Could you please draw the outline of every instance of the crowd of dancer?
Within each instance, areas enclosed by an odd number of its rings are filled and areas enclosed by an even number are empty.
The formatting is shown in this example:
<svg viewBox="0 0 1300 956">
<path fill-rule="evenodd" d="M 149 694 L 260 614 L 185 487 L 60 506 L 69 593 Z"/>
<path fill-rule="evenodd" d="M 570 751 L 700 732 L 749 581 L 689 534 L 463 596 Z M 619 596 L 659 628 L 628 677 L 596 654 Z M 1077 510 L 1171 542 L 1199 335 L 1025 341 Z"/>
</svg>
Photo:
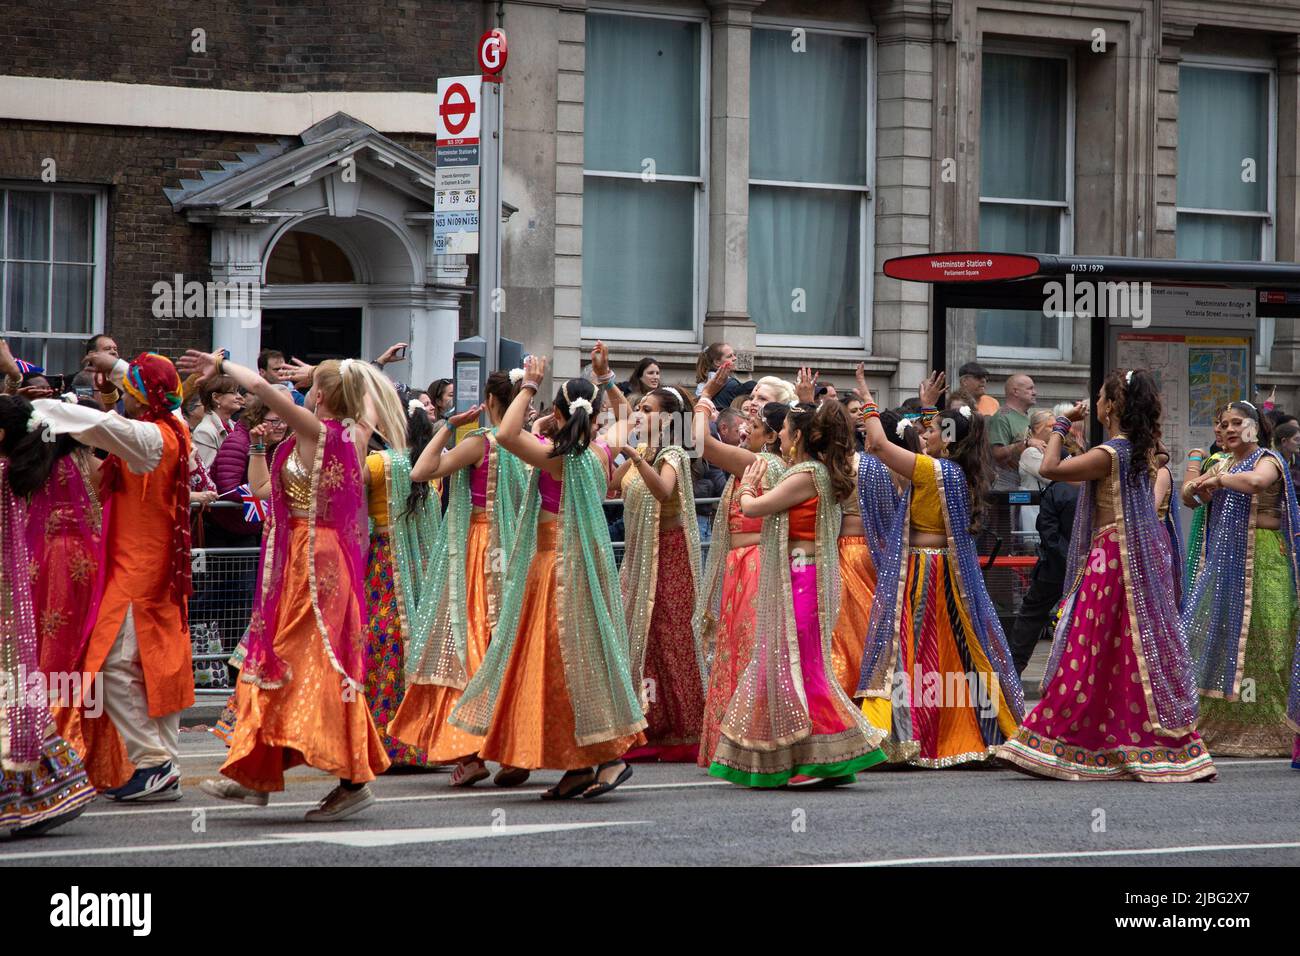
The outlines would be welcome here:
<svg viewBox="0 0 1300 956">
<path fill-rule="evenodd" d="M 339 780 L 306 819 L 341 820 L 373 803 L 372 782 L 391 767 L 453 766 L 451 786 L 495 785 L 516 787 L 538 771 L 559 772 L 543 799 L 597 798 L 626 782 L 637 760 L 690 762 L 742 787 L 841 786 L 876 764 L 932 768 L 993 764 L 1064 780 L 1213 780 L 1212 754 L 1300 757 L 1299 510 L 1289 467 L 1269 445 L 1269 419 L 1241 400 L 1216 415 L 1214 454 L 1192 450 L 1179 488 L 1160 439 L 1161 395 L 1148 370 L 1112 371 L 1091 406 L 1107 440 L 1085 451 L 1077 439 L 1090 403 L 1068 406 L 1041 440 L 1040 478 L 1079 489 L 1052 647 L 1038 704 L 1027 714 L 1017 661 L 985 585 L 976 546 L 997 469 L 980 401 L 948 401 L 942 372 L 923 381 L 913 410 L 880 408 L 859 365 L 853 402 L 818 394 L 815 374 L 738 383 L 729 346 L 706 351 L 695 390 L 663 386 L 653 361 L 621 388 L 598 342 L 587 375 L 560 382 L 546 415 L 532 407 L 548 371 L 543 356 L 487 378 L 483 405 L 432 421 L 426 400 L 401 393 L 372 363 L 351 359 L 295 366 L 305 397 L 216 352 L 123 359 L 99 349 L 86 359 L 120 411 L 73 396 L 27 400 L 21 368 L 0 341 L 0 664 L 2 668 L 0 830 L 36 834 L 76 817 L 98 791 L 121 802 L 180 798 L 179 716 L 195 700 L 188 625 L 191 497 L 205 439 L 182 415 L 187 393 L 221 382 L 208 409 L 258 409 L 239 446 L 250 495 L 267 503 L 252 614 L 233 661 L 240 676 L 221 730 L 230 752 L 208 795 L 260 806 L 285 786 L 285 771 L 305 763 Z M 704 561 L 691 478 L 695 454 L 726 475 Z M 624 554 L 617 563 L 603 504 L 613 488 L 623 498 Z M 1186 549 L 1178 533 L 1178 506 L 1196 509 Z M 741 425 L 732 444 L 719 422 L 734 405 Z M 76 694 L 27 694 L 31 686 L 66 688 L 77 675 Z M 218 440 L 235 429 L 218 411 Z"/>
</svg>

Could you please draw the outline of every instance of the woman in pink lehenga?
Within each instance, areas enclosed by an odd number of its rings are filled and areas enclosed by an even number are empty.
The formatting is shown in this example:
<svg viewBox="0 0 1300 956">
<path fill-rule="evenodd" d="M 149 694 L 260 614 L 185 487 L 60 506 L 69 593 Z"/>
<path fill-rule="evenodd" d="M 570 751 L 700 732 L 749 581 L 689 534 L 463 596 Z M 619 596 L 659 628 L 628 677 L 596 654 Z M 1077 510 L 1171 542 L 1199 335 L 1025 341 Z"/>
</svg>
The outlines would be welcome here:
<svg viewBox="0 0 1300 956">
<path fill-rule="evenodd" d="M 72 820 L 82 812 L 95 795 L 81 760 L 70 744 L 57 734 L 46 702 L 31 699 L 31 678 L 38 670 L 36 615 L 32 601 L 31 580 L 50 575 L 34 574 L 26 540 L 27 498 L 40 490 L 48 478 L 51 461 L 50 443 L 43 441 L 42 421 L 25 398 L 0 394 L 0 832 L 11 831 L 15 835 L 36 835 Z M 0 358 L 8 358 L 8 351 L 0 341 Z M 22 693 L 11 695 L 4 688 L 22 688 Z"/>
</svg>

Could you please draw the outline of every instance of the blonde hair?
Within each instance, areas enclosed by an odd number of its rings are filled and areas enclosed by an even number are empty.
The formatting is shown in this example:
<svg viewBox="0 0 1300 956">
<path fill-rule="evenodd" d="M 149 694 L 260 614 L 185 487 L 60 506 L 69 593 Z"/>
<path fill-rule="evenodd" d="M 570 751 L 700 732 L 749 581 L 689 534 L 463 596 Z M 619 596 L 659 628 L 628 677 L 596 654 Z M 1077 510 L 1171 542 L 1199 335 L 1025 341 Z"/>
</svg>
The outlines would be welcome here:
<svg viewBox="0 0 1300 956">
<path fill-rule="evenodd" d="M 787 381 L 775 376 L 762 376 L 755 384 L 755 389 L 761 386 L 766 386 L 772 389 L 776 394 L 774 400 L 784 404 L 788 404 L 794 401 L 797 397 L 794 385 Z"/>
<path fill-rule="evenodd" d="M 359 374 L 363 381 L 366 395 L 370 398 L 376 420 L 372 423 L 377 433 L 389 448 L 400 451 L 407 449 L 407 419 L 393 383 L 371 364 L 355 361 L 350 374 Z"/>
<path fill-rule="evenodd" d="M 365 378 L 356 371 L 363 363 L 353 360 L 346 375 L 341 371 L 341 361 L 331 359 L 321 363 L 313 373 L 312 386 L 317 392 L 318 401 L 323 401 L 329 412 L 342 420 L 360 421 L 365 411 L 364 399 L 366 392 Z"/>
</svg>

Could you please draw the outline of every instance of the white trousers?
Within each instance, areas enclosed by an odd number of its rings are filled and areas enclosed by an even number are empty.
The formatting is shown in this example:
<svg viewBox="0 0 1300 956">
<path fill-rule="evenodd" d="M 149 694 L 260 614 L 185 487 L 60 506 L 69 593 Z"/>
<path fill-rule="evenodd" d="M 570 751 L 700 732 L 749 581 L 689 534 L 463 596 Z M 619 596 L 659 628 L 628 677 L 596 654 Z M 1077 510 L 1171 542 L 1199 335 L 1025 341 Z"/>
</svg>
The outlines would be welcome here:
<svg viewBox="0 0 1300 956">
<path fill-rule="evenodd" d="M 121 630 L 103 665 L 104 708 L 123 740 L 129 759 L 139 769 L 158 767 L 171 760 L 178 770 L 180 711 L 158 718 L 149 716 L 146 689 L 133 617 L 133 609 L 128 607 Z"/>
</svg>

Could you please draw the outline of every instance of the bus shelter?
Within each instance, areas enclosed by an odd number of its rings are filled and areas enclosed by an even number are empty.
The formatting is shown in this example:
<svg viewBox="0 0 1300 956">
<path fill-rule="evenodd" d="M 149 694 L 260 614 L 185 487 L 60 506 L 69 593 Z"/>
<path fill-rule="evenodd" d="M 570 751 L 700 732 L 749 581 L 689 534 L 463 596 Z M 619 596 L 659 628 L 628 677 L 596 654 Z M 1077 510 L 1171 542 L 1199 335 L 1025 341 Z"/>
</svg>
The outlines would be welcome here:
<svg viewBox="0 0 1300 956">
<path fill-rule="evenodd" d="M 1255 397 L 1255 370 L 1260 318 L 1300 318 L 1300 265 L 1289 263 L 1192 261 L 1119 257 L 1016 254 L 973 251 L 917 254 L 886 260 L 882 271 L 894 279 L 931 284 L 931 362 L 955 384 L 957 367 L 978 355 L 979 315 L 1005 310 L 1057 322 L 1063 316 L 1087 321 L 1088 398 L 1094 397 L 1111 368 L 1149 367 L 1155 375 L 1164 401 L 1163 437 L 1176 468 L 1189 448 L 1209 446 L 1214 411 L 1227 401 Z M 1033 563 L 1034 535 L 1017 524 L 1016 509 L 1037 504 L 1036 492 L 1009 492 L 998 496 L 996 527 L 980 541 L 988 561 L 990 586 L 1004 615 L 1015 604 L 1014 587 L 993 584 L 1024 573 Z M 1100 424 L 1090 421 L 1092 442 L 1102 440 Z M 1024 363 L 1027 371 L 1042 363 L 1035 359 Z"/>
</svg>

